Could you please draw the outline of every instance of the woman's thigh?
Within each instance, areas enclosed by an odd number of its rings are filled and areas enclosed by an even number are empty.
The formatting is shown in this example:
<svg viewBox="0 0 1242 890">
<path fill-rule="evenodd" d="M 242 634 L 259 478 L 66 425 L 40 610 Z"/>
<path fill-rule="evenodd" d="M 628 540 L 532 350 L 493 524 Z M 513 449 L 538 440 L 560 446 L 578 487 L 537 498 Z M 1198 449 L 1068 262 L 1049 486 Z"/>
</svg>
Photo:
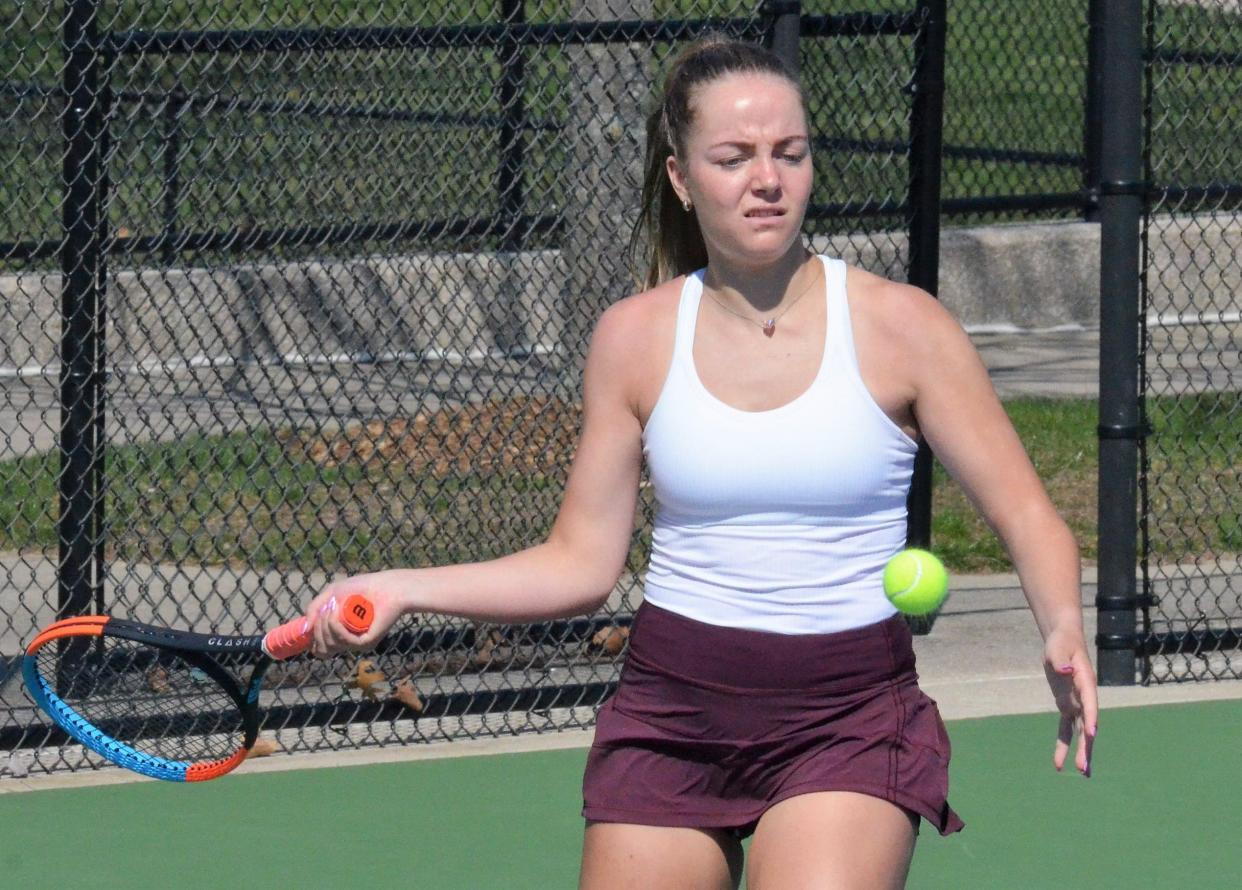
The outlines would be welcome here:
<svg viewBox="0 0 1242 890">
<path fill-rule="evenodd" d="M 736 890 L 741 879 L 743 856 L 740 841 L 723 830 L 652 826 L 617 823 L 589 822 L 585 832 L 579 890 L 720 890 Z"/>
<path fill-rule="evenodd" d="M 847 792 L 814 792 L 787 799 L 769 808 L 760 820 L 751 843 L 746 871 L 748 890 L 891 890 L 904 888 L 917 836 L 918 818 L 894 804 L 870 795 Z"/>
</svg>

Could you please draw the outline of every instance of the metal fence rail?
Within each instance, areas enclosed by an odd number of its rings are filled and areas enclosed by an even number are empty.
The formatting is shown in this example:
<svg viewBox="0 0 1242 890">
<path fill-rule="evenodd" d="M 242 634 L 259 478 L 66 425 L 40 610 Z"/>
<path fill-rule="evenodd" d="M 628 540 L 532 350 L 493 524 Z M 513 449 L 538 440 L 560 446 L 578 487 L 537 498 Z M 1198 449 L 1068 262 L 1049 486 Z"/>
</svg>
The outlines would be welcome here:
<svg viewBox="0 0 1242 890">
<path fill-rule="evenodd" d="M 578 373 L 590 327 L 605 305 L 631 291 L 634 279 L 621 250 L 638 199 L 642 120 L 663 60 L 683 42 L 711 28 L 769 43 L 800 65 L 817 134 L 818 184 L 807 232 L 820 248 L 935 289 L 941 37 L 927 27 L 940 3 L 860 4 L 860 12 L 734 2 L 630 3 L 441 0 L 374 15 L 362 4 L 234 0 L 205 6 L 70 0 L 49 16 L 47 4 L 22 2 L 0 53 L 0 138 L 10 170 L 0 188 L 1 466 L 6 494 L 0 516 L 0 732 L 11 771 L 75 769 L 95 765 L 35 711 L 14 673 L 24 640 L 57 615 L 112 611 L 220 633 L 247 633 L 293 615 L 334 573 L 490 558 L 542 540 L 554 516 L 578 429 Z M 562 729 L 587 724 L 613 684 L 646 553 L 651 503 L 644 495 L 626 574 L 599 616 L 519 628 L 424 617 L 398 628 L 375 655 L 273 671 L 264 727 L 288 751 Z"/>
</svg>

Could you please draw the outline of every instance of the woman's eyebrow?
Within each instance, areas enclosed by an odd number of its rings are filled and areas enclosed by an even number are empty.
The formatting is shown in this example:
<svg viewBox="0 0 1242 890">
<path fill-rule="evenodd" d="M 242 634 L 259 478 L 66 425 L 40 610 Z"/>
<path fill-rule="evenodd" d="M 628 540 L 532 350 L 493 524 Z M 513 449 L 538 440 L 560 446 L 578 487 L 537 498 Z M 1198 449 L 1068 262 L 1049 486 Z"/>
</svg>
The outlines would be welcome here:
<svg viewBox="0 0 1242 890">
<path fill-rule="evenodd" d="M 729 147 L 742 148 L 752 148 L 756 143 L 744 140 L 727 140 L 710 145 L 709 149 Z M 779 146 L 796 141 L 805 141 L 809 142 L 809 136 L 804 134 L 798 134 L 782 137 L 776 140 L 774 144 Z"/>
</svg>

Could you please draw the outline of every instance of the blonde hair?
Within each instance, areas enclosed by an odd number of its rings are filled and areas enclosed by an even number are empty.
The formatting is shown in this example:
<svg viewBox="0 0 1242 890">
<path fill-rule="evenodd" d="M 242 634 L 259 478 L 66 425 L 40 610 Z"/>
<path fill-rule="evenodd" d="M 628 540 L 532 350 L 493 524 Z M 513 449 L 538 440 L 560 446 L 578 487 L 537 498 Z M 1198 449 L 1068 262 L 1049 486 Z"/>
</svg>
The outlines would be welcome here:
<svg viewBox="0 0 1242 890">
<path fill-rule="evenodd" d="M 645 287 L 649 288 L 677 276 L 704 267 L 707 263 L 706 245 L 693 210 L 684 210 L 665 169 L 669 156 L 683 157 L 694 115 L 691 102 L 694 89 L 725 76 L 740 73 L 766 73 L 784 78 L 802 94 L 797 77 L 778 55 L 762 47 L 713 33 L 691 43 L 674 58 L 665 77 L 662 99 L 648 116 L 646 131 L 647 140 L 640 211 L 629 240 L 629 255 L 633 268 L 646 267 Z"/>
</svg>

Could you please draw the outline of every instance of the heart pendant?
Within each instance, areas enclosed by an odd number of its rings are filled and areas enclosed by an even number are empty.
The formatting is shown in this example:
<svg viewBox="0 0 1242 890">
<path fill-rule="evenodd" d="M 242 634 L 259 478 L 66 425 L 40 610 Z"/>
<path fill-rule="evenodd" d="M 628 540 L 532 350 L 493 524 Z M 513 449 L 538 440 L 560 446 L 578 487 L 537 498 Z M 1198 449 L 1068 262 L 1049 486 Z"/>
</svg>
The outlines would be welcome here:
<svg viewBox="0 0 1242 890">
<path fill-rule="evenodd" d="M 776 321 L 773 319 L 769 319 L 764 322 L 762 327 L 764 335 L 770 338 L 774 335 L 776 325 Z"/>
</svg>

